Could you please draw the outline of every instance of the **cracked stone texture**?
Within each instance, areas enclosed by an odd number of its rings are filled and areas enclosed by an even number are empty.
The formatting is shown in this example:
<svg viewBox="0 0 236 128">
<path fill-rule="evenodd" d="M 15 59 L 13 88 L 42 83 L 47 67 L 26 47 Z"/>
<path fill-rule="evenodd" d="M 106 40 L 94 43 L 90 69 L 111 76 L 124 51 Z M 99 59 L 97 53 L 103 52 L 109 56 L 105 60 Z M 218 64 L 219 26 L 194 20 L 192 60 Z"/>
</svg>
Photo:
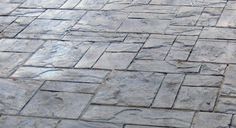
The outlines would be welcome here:
<svg viewBox="0 0 236 128">
<path fill-rule="evenodd" d="M 0 124 L 0 128 L 236 128 L 236 77 L 236 21 L 236 0 L 230 0 L 0 0 Z"/>
<path fill-rule="evenodd" d="M 113 72 L 106 80 L 104 84 L 98 91 L 92 103 L 105 104 L 121 105 L 136 106 L 150 106 L 151 103 L 154 98 L 158 88 L 159 88 L 163 78 L 162 74 L 153 73 L 137 72 L 128 72 L 116 71 L 118 72 Z"/>
</svg>

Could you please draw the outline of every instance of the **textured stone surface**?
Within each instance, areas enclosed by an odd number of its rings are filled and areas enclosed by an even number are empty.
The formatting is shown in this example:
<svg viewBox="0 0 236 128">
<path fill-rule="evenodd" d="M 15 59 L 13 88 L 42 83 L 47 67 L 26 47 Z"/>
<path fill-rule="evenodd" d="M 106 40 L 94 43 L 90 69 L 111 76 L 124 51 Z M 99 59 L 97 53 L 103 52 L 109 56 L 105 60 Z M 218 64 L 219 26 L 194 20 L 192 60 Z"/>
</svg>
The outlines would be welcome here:
<svg viewBox="0 0 236 128">
<path fill-rule="evenodd" d="M 201 33 L 200 38 L 204 38 L 217 39 L 236 39 L 236 29 L 232 28 L 223 28 L 209 27 L 205 27 Z"/>
<path fill-rule="evenodd" d="M 0 79 L 0 91 L 1 89 L 0 98 L 0 113 L 5 114 L 17 114 L 30 99 L 37 90 L 41 85 L 44 82 L 39 81 L 25 80 L 20 80 L 4 79 Z M 1 128 L 1 124 L 0 126 Z"/>
<path fill-rule="evenodd" d="M 236 13 L 236 10 L 224 10 L 217 24 L 217 26 L 228 27 L 236 27 L 236 21 L 235 23 L 236 17 L 234 14 Z"/>
<path fill-rule="evenodd" d="M 104 84 L 98 91 L 98 92 L 95 96 L 93 103 L 106 104 L 120 105 L 135 106 L 149 106 L 154 98 L 158 88 L 159 88 L 162 81 L 164 75 L 155 73 L 135 72 L 128 72 L 116 71 L 118 72 L 113 72 L 107 79 Z"/>
<path fill-rule="evenodd" d="M 63 3 L 67 0 L 62 0 L 58 1 L 56 0 L 52 0 L 49 2 L 46 0 L 26 0 L 21 6 L 21 7 L 34 8 L 57 8 L 63 5 Z"/>
<path fill-rule="evenodd" d="M 217 76 L 201 75 L 187 75 L 185 78 L 184 83 L 183 81 L 183 85 L 196 86 L 205 86 L 214 87 L 218 87 L 222 84 L 223 80 L 223 77 L 221 76 Z"/>
<path fill-rule="evenodd" d="M 87 94 L 80 94 L 61 92 L 47 92 L 39 91 L 34 97 L 26 106 L 22 111 L 21 114 L 26 115 L 32 115 L 50 117 L 70 118 L 74 118 L 74 119 L 78 118 L 81 113 L 88 103 L 91 97 L 91 95 Z"/>
<path fill-rule="evenodd" d="M 162 83 L 161 88 L 160 88 L 156 97 L 152 106 L 155 107 L 167 108 L 171 108 L 173 105 L 179 89 L 184 78 L 184 75 L 180 74 L 167 74 L 167 75 Z"/>
<path fill-rule="evenodd" d="M 212 111 L 214 106 L 217 95 L 218 89 L 216 88 L 197 87 L 196 87 L 183 87 L 181 88 L 174 106 L 176 108 L 186 109 L 199 110 Z"/>
<path fill-rule="evenodd" d="M 221 128 L 226 127 L 224 128 L 228 127 L 229 127 L 231 119 L 232 116 L 229 114 L 212 113 L 210 113 L 204 112 L 200 112 L 196 114 L 194 118 L 193 123 L 191 128 L 212 128 L 223 127 Z"/>
<path fill-rule="evenodd" d="M 236 96 L 236 90 L 235 81 L 236 83 L 235 75 L 234 75 L 236 70 L 236 66 L 234 65 L 229 65 L 227 69 L 225 74 L 225 78 L 224 82 L 222 86 L 221 95 L 232 96 Z"/>
<path fill-rule="evenodd" d="M 29 57 L 29 54 L 27 53 L 16 53 L 4 52 L 0 52 L 0 77 L 6 77 L 8 76 L 15 71 L 18 67 L 19 66 L 23 64 L 25 60 Z"/>
<path fill-rule="evenodd" d="M 27 67 L 20 67 L 13 75 L 13 77 L 26 78 L 36 79 L 49 80 L 70 81 L 83 82 L 87 82 L 98 83 L 102 82 L 106 75 L 107 75 L 108 71 L 96 70 L 78 69 L 67 69 L 49 68 L 45 68 Z"/>
<path fill-rule="evenodd" d="M 178 127 L 190 127 L 191 121 L 193 117 L 193 112 L 182 111 L 174 110 L 154 109 L 137 108 L 123 107 L 119 107 L 99 106 L 90 106 L 90 107 L 86 113 L 82 117 L 82 119 L 89 120 L 98 121 L 102 121 L 118 123 L 138 124 L 145 125 L 151 124 L 157 126 L 162 126 L 173 127 L 171 126 Z"/>
<path fill-rule="evenodd" d="M 220 97 L 218 100 L 218 104 L 216 106 L 215 111 L 220 112 L 234 114 L 236 113 L 235 105 L 236 107 L 235 103 L 236 105 L 236 100 L 235 98 L 227 97 Z"/>
<path fill-rule="evenodd" d="M 89 48 L 90 47 L 90 43 L 88 42 L 73 42 L 55 41 L 48 41 L 50 42 L 46 42 L 30 59 L 24 64 L 27 65 L 39 66 L 52 67 L 72 67 L 76 64 Z"/>
<path fill-rule="evenodd" d="M 16 7 L 20 5 L 18 4 L 12 4 L 4 3 L 0 3 L 0 8 L 1 10 L 0 15 L 6 15 L 10 13 L 15 9 L 18 8 Z"/>
</svg>

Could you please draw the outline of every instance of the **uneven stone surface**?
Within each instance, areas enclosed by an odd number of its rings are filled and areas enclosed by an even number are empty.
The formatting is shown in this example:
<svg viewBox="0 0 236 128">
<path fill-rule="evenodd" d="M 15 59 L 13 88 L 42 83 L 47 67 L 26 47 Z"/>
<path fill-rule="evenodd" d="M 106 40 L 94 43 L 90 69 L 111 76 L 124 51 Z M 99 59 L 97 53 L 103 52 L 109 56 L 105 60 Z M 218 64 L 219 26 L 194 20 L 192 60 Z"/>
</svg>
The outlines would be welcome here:
<svg viewBox="0 0 236 128">
<path fill-rule="evenodd" d="M 236 79 L 236 0 L 230 0 L 0 0 L 0 128 L 236 128 Z"/>
</svg>

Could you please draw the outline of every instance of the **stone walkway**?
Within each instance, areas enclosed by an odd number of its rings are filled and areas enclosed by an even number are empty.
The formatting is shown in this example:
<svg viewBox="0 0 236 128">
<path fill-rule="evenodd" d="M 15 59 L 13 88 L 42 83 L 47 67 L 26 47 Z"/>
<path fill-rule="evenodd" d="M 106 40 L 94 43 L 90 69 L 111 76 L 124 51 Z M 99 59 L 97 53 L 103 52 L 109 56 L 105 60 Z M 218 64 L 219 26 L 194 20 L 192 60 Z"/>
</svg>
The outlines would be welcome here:
<svg viewBox="0 0 236 128">
<path fill-rule="evenodd" d="M 236 128 L 236 91 L 236 1 L 226 0 L 0 0 L 0 128 Z"/>
</svg>

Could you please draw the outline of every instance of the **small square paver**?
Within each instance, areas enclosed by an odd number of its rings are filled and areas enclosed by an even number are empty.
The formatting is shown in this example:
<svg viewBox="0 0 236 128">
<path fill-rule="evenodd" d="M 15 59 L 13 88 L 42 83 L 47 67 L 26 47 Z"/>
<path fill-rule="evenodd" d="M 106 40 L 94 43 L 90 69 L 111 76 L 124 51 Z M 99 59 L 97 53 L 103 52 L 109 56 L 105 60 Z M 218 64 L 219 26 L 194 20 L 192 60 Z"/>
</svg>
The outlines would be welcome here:
<svg viewBox="0 0 236 128">
<path fill-rule="evenodd" d="M 177 99 L 175 103 L 174 108 L 183 109 L 197 110 L 212 111 L 215 104 L 215 101 L 217 97 L 218 89 L 216 88 L 198 87 L 186 87 L 182 86 L 179 93 L 177 97 Z"/>
<path fill-rule="evenodd" d="M 17 69 L 17 67 L 23 64 L 29 56 L 31 54 L 27 53 L 16 53 L 4 52 L 0 52 L 0 77 L 6 77 L 8 76 Z"/>
<path fill-rule="evenodd" d="M 39 66 L 54 67 L 72 67 L 77 63 L 87 50 L 90 46 L 90 43 L 77 42 L 59 41 L 48 41 L 24 64 L 27 65 Z"/>
<path fill-rule="evenodd" d="M 94 66 L 94 68 L 115 69 L 126 69 L 132 61 L 134 58 L 136 54 L 137 53 L 111 53 L 105 52 Z"/>
<path fill-rule="evenodd" d="M 191 128 L 228 128 L 230 124 L 232 116 L 233 115 L 228 114 L 218 113 L 199 112 L 195 115 L 192 126 Z"/>
<path fill-rule="evenodd" d="M 39 91 L 33 98 L 26 106 L 21 113 L 21 114 L 31 116 L 38 116 L 51 117 L 66 118 L 70 118 L 77 119 L 90 100 L 91 96 L 90 94 L 78 94 L 74 93 L 58 92 L 51 92 Z"/>
<path fill-rule="evenodd" d="M 115 71 L 109 76 L 105 82 L 98 91 L 98 92 L 95 96 L 94 100 L 92 101 L 93 103 L 104 104 L 116 105 L 133 106 L 148 106 L 151 104 L 160 85 L 164 76 L 163 74 L 154 73 L 136 72 Z"/>
<path fill-rule="evenodd" d="M 37 48 L 39 48 L 44 42 L 45 41 L 39 40 L 35 40 L 19 39 L 0 39 L 0 51 L 15 52 L 33 52 L 37 50 Z"/>
<path fill-rule="evenodd" d="M 43 83 L 42 81 L 24 80 L 20 80 L 4 79 L 0 79 L 0 104 L 1 102 L 0 109 L 0 113 L 3 114 L 17 114 L 23 107 L 38 89 Z M 2 124 L 1 123 L 0 128 Z"/>
</svg>

